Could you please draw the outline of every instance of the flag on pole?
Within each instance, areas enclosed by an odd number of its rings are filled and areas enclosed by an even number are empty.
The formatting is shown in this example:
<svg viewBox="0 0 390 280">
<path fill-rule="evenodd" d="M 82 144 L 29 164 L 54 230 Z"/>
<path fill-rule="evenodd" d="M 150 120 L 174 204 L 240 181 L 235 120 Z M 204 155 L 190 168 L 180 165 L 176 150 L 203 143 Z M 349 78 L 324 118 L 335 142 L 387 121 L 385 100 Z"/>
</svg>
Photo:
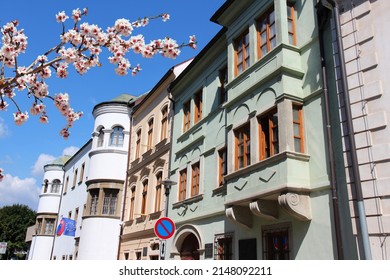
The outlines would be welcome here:
<svg viewBox="0 0 390 280">
<path fill-rule="evenodd" d="M 62 218 L 57 228 L 57 236 L 65 235 L 70 236 L 75 236 L 76 228 L 76 221 L 68 218 Z"/>
</svg>

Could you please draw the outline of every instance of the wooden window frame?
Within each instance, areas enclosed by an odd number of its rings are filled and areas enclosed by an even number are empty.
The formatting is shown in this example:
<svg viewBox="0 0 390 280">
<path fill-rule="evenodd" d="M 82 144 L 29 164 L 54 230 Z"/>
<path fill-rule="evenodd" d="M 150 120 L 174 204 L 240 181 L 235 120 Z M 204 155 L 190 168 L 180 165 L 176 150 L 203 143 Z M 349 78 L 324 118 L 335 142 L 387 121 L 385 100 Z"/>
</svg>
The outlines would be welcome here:
<svg viewBox="0 0 390 280">
<path fill-rule="evenodd" d="M 243 33 L 234 40 L 235 56 L 235 67 L 234 72 L 236 77 L 237 76 L 244 72 L 244 71 L 250 67 L 250 46 L 249 33 L 249 29 L 246 29 Z M 239 59 L 240 55 L 241 53 L 241 59 Z M 241 69 L 240 71 L 240 67 L 241 65 Z"/>
<path fill-rule="evenodd" d="M 184 169 L 179 172 L 180 179 L 179 182 L 178 197 L 178 201 L 181 201 L 186 199 L 186 195 L 187 181 L 187 168 Z"/>
<path fill-rule="evenodd" d="M 83 181 L 85 170 L 85 163 L 86 162 L 82 163 L 80 172 L 79 177 L 78 184 L 81 184 Z"/>
<path fill-rule="evenodd" d="M 250 146 L 251 146 L 250 139 L 251 139 L 250 132 L 250 122 L 249 122 L 234 130 L 235 140 L 235 170 L 240 170 L 238 169 L 244 168 L 250 165 L 251 164 L 250 155 L 251 157 Z M 240 160 L 242 157 L 242 166 L 240 166 Z M 240 152 L 240 148 L 242 145 L 242 155 Z"/>
<path fill-rule="evenodd" d="M 76 184 L 78 177 L 78 168 L 76 168 L 74 172 L 74 176 L 73 181 L 72 188 L 73 190 L 76 186 Z"/>
<path fill-rule="evenodd" d="M 199 90 L 194 96 L 194 103 L 195 107 L 194 118 L 194 124 L 196 124 L 202 119 L 203 111 L 203 94 L 202 90 Z"/>
<path fill-rule="evenodd" d="M 226 66 L 219 70 L 219 80 L 220 84 L 219 93 L 219 104 L 221 105 L 227 101 L 227 99 L 228 99 L 226 86 L 228 81 L 228 71 L 227 66 Z"/>
<path fill-rule="evenodd" d="M 185 132 L 190 129 L 191 125 L 191 100 L 189 100 L 183 103 L 183 132 Z"/>
<path fill-rule="evenodd" d="M 277 108 L 275 108 L 263 114 L 258 117 L 259 129 L 259 142 L 260 160 L 263 160 L 279 153 L 279 142 L 278 135 L 279 137 L 278 124 L 275 124 L 273 117 L 278 114 Z M 276 129 L 276 139 L 274 132 Z"/>
<path fill-rule="evenodd" d="M 134 185 L 131 189 L 130 205 L 129 214 L 129 220 L 132 220 L 134 218 L 135 202 L 136 192 L 136 188 Z"/>
<path fill-rule="evenodd" d="M 191 197 L 195 196 L 199 194 L 200 180 L 200 162 L 197 162 L 193 164 L 192 163 L 191 168 L 192 172 L 191 181 Z"/>
<path fill-rule="evenodd" d="M 293 130 L 294 144 L 294 148 L 295 152 L 297 152 L 304 153 L 305 149 L 304 133 L 303 126 L 303 105 L 293 104 Z M 300 143 L 300 150 L 298 151 L 296 150 L 295 141 L 297 139 L 299 139 Z M 297 125 L 299 126 L 299 135 L 296 135 L 295 133 L 294 126 Z M 298 119 L 295 119 L 294 116 L 294 110 L 297 110 L 298 112 Z"/>
<path fill-rule="evenodd" d="M 161 121 L 161 133 L 160 138 L 161 136 L 161 141 L 167 138 L 167 134 L 168 120 L 168 105 L 165 105 L 161 111 L 162 118 Z"/>
<path fill-rule="evenodd" d="M 154 211 L 157 212 L 161 211 L 161 206 L 162 188 L 162 172 L 158 172 L 156 175 L 156 187 L 155 200 Z"/>
<path fill-rule="evenodd" d="M 287 3 L 287 19 L 288 23 L 291 22 L 292 22 L 292 31 L 291 29 L 290 31 L 288 27 L 289 43 L 291 44 L 295 46 L 296 46 L 296 19 L 294 3 L 288 1 Z M 292 36 L 292 42 L 290 42 L 290 36 Z M 291 16 L 288 15 L 289 13 L 289 9 L 290 11 Z"/>
<path fill-rule="evenodd" d="M 153 145 L 153 130 L 154 124 L 154 120 L 153 118 L 148 121 L 148 131 L 147 146 L 147 150 L 148 150 L 152 149 Z"/>
<path fill-rule="evenodd" d="M 272 40 L 276 40 L 276 28 L 275 11 L 273 6 L 272 6 L 258 19 L 256 23 L 257 29 L 257 39 L 258 43 L 257 45 L 258 55 L 258 59 L 262 58 L 265 55 L 273 49 L 276 45 L 274 46 L 271 45 Z M 266 35 L 265 42 L 262 42 L 262 35 L 265 31 Z M 275 29 L 275 34 L 271 36 L 271 29 L 272 25 Z M 261 29 L 263 21 L 266 21 L 265 29 Z M 266 52 L 264 53 L 263 54 L 262 47 L 266 45 Z M 271 17 L 270 17 L 273 13 L 273 21 L 271 21 Z"/>
<path fill-rule="evenodd" d="M 224 177 L 227 173 L 227 147 L 224 147 L 218 151 L 218 184 L 219 186 L 223 186 L 225 182 L 224 181 Z"/>
<path fill-rule="evenodd" d="M 135 155 L 135 159 L 138 159 L 140 157 L 141 149 L 141 137 L 142 131 L 143 130 L 139 129 L 136 134 L 136 144 Z"/>
<path fill-rule="evenodd" d="M 146 215 L 147 213 L 148 191 L 148 187 L 149 183 L 148 179 L 147 179 L 142 182 L 143 187 L 142 192 L 141 210 L 141 215 Z"/>
</svg>

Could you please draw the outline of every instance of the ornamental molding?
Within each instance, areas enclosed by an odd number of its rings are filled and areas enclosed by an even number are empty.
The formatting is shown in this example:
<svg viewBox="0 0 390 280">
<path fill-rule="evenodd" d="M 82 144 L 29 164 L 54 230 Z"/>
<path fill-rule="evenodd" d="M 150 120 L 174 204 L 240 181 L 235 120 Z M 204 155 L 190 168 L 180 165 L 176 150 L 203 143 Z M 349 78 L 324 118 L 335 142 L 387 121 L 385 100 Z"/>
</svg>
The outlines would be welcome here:
<svg viewBox="0 0 390 280">
<path fill-rule="evenodd" d="M 227 218 L 234 223 L 238 224 L 248 229 L 251 229 L 253 225 L 253 216 L 249 208 L 244 206 L 234 206 L 227 208 L 225 211 Z"/>
<path fill-rule="evenodd" d="M 306 194 L 302 194 L 292 193 L 288 192 L 290 193 L 281 194 L 278 198 L 279 205 L 291 215 L 299 220 L 304 221 L 309 221 L 312 219 L 310 199 L 310 196 Z"/>
<path fill-rule="evenodd" d="M 279 215 L 278 210 L 278 204 L 276 201 L 270 200 L 259 200 L 252 202 L 248 205 L 252 213 L 257 216 L 263 218 L 267 220 L 277 220 Z"/>
</svg>

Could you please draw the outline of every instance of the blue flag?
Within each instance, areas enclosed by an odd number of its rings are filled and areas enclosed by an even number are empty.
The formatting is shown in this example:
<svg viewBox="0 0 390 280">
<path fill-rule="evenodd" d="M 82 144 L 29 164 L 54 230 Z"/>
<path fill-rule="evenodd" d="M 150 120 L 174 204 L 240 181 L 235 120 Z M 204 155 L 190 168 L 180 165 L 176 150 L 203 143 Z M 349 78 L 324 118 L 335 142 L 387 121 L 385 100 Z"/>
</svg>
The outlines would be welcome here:
<svg viewBox="0 0 390 280">
<path fill-rule="evenodd" d="M 70 236 L 75 236 L 76 228 L 76 221 L 68 218 L 62 218 L 57 228 L 57 236 L 65 235 Z"/>
</svg>

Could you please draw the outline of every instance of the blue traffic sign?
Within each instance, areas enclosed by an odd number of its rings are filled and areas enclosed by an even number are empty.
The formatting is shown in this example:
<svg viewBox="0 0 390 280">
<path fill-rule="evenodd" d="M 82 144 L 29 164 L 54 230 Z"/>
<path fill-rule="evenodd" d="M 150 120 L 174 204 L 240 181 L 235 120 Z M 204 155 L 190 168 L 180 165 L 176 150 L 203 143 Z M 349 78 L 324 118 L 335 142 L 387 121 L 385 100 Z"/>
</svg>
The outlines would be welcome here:
<svg viewBox="0 0 390 280">
<path fill-rule="evenodd" d="M 163 240 L 168 239 L 174 235 L 175 231 L 175 226 L 174 222 L 170 219 L 166 217 L 164 217 L 159 219 L 158 219 L 155 225 L 154 229 L 156 236 Z"/>
</svg>

